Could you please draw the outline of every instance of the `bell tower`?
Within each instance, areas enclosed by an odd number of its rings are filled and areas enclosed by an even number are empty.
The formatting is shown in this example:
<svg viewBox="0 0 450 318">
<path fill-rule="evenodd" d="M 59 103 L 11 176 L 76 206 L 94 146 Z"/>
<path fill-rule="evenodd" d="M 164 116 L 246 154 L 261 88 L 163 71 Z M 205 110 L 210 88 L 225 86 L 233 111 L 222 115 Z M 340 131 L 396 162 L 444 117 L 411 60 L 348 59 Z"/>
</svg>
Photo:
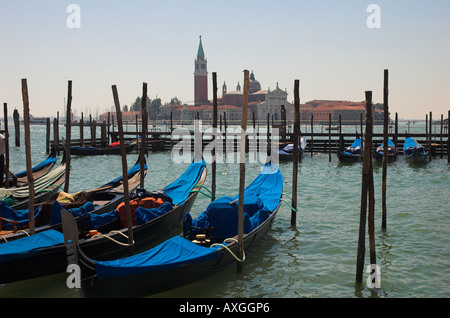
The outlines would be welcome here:
<svg viewBox="0 0 450 318">
<path fill-rule="evenodd" d="M 201 38 L 201 35 L 198 49 L 197 56 L 194 63 L 195 64 L 194 81 L 194 102 L 196 106 L 204 104 L 209 104 L 208 97 L 208 87 L 207 82 L 208 82 L 207 78 L 208 74 L 207 69 L 207 60 L 205 59 L 205 55 L 203 49 Z"/>
</svg>

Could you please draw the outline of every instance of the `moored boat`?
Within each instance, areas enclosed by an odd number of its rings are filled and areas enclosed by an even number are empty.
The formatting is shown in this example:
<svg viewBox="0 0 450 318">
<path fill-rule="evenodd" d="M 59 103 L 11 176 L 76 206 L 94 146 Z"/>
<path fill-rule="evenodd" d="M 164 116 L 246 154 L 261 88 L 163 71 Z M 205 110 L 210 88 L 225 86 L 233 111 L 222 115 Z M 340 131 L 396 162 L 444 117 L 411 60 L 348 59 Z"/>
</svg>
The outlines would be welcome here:
<svg viewBox="0 0 450 318">
<path fill-rule="evenodd" d="M 183 235 L 175 236 L 155 247 L 138 254 L 125 258 L 108 261 L 100 261 L 89 257 L 85 254 L 82 246 L 76 242 L 76 237 L 72 236 L 64 228 L 65 239 L 68 243 L 68 250 L 75 251 L 75 257 L 81 269 L 81 285 L 84 296 L 89 297 L 139 297 L 146 296 L 185 285 L 221 271 L 236 261 L 238 252 L 238 243 L 236 238 L 238 219 L 238 197 L 223 197 L 213 201 L 200 216 L 192 221 L 187 214 Z M 244 236 L 243 241 L 244 251 L 248 251 L 259 244 L 271 228 L 280 205 L 283 188 L 282 174 L 275 163 L 267 163 L 258 176 L 245 190 L 244 199 Z M 70 222 L 74 228 L 73 219 L 70 214 L 64 213 L 63 218 L 67 218 L 65 226 L 69 227 Z"/>
<path fill-rule="evenodd" d="M 362 144 L 361 139 L 358 134 L 352 144 L 343 150 L 339 149 L 338 151 L 338 155 L 339 161 L 344 162 L 354 162 L 361 161 L 362 159 Z"/>
<path fill-rule="evenodd" d="M 409 137 L 407 133 L 406 136 L 404 144 L 403 151 L 405 159 L 409 162 L 426 162 L 429 157 L 429 154 L 425 147 L 418 143 L 417 141 L 410 137 Z"/>
<path fill-rule="evenodd" d="M 120 142 L 116 142 L 118 143 L 113 143 L 106 147 L 82 146 L 71 146 L 70 151 L 71 155 L 85 156 L 102 155 L 120 155 L 121 153 Z M 135 140 L 125 144 L 126 153 L 129 153 L 133 151 L 137 145 L 137 140 Z"/>
<path fill-rule="evenodd" d="M 179 178 L 159 192 L 147 196 L 145 202 L 151 202 L 150 197 L 157 198 L 165 198 L 158 207 L 147 209 L 137 207 L 134 212 L 136 225 L 133 226 L 133 235 L 134 243 L 132 247 L 136 249 L 145 247 L 152 244 L 156 244 L 158 239 L 165 237 L 181 225 L 185 213 L 190 210 L 199 192 L 191 191 L 202 186 L 206 178 L 206 165 L 203 160 L 199 162 L 193 162 Z M 66 249 L 63 234 L 57 230 L 51 229 L 26 237 L 0 244 L 0 284 L 29 279 L 42 276 L 64 272 L 67 267 Z M 100 214 L 88 213 L 85 218 L 81 218 L 76 222 L 83 227 L 75 233 L 80 245 L 90 257 L 101 259 L 109 259 L 115 257 L 123 257 L 129 255 L 130 247 L 127 243 L 128 228 L 123 226 L 123 211 L 119 205 L 115 210 Z M 66 211 L 75 219 L 71 214 L 59 206 L 61 217 Z"/>
<path fill-rule="evenodd" d="M 388 163 L 394 162 L 396 160 L 397 156 L 397 151 L 395 146 L 391 139 L 388 139 L 388 153 L 387 151 L 388 157 Z M 375 149 L 373 154 L 374 158 L 377 162 L 381 162 L 383 158 L 384 154 L 384 143 L 383 143 Z"/>
</svg>

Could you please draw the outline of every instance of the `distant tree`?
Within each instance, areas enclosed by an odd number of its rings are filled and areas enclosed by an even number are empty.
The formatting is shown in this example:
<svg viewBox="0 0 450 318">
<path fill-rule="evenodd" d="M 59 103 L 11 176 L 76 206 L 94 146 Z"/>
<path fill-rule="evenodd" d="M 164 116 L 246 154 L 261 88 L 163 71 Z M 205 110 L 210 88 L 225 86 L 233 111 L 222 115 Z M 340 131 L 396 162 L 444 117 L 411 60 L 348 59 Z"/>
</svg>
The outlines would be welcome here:
<svg viewBox="0 0 450 318">
<path fill-rule="evenodd" d="M 128 106 L 126 105 L 124 105 L 122 109 L 122 111 L 126 112 L 127 110 L 128 112 Z"/>
<path fill-rule="evenodd" d="M 130 111 L 141 111 L 142 102 L 142 98 L 138 96 L 135 101 L 130 107 Z M 148 111 L 150 104 L 151 106 L 151 101 L 149 97 L 147 95 L 146 105 Z"/>
<path fill-rule="evenodd" d="M 169 104 L 174 105 L 180 105 L 182 104 L 181 99 L 180 101 L 177 97 L 173 97 L 170 102 Z"/>
</svg>

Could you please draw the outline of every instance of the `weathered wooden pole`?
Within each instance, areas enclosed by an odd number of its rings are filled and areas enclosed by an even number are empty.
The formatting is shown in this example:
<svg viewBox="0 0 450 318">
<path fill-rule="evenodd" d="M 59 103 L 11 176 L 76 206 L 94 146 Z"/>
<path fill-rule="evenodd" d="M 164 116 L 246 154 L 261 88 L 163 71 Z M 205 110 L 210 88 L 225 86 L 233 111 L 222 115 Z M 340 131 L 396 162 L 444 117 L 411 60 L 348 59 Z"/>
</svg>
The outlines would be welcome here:
<svg viewBox="0 0 450 318">
<path fill-rule="evenodd" d="M 447 160 L 450 165 L 450 154 L 449 156 L 450 148 L 450 110 L 448 111 L 447 124 L 447 156 Z"/>
<path fill-rule="evenodd" d="M 385 230 L 386 228 L 386 216 L 387 212 L 386 203 L 386 195 L 387 173 L 388 151 L 388 121 L 389 117 L 388 102 L 388 96 L 389 92 L 388 87 L 388 71 L 386 68 L 384 71 L 384 94 L 383 101 L 384 111 L 383 142 L 384 146 L 382 164 L 382 229 Z"/>
<path fill-rule="evenodd" d="M 107 123 L 107 145 L 111 144 L 110 143 L 110 128 L 111 114 L 112 113 L 108 112 Z"/>
<path fill-rule="evenodd" d="M 212 72 L 213 88 L 213 125 L 212 123 L 213 129 L 213 138 L 212 161 L 212 181 L 211 190 L 212 194 L 211 197 L 211 201 L 214 201 L 216 196 L 216 159 L 217 137 L 217 118 L 218 114 L 217 107 L 217 76 L 216 72 Z"/>
<path fill-rule="evenodd" d="M 67 108 L 66 111 L 67 111 L 66 116 L 66 143 L 65 145 L 66 163 L 65 181 L 64 186 L 64 192 L 69 193 L 70 172 L 71 158 L 70 154 L 71 138 L 71 113 L 72 91 L 72 82 L 70 79 L 68 82 Z"/>
<path fill-rule="evenodd" d="M 395 116 L 395 129 L 394 142 L 395 148 L 398 152 L 398 114 L 396 111 Z M 395 162 L 397 158 L 395 156 Z"/>
<path fill-rule="evenodd" d="M 314 138 L 313 140 L 314 132 L 313 134 L 314 120 L 312 112 L 311 114 L 311 134 L 310 147 L 311 157 L 313 156 L 313 152 L 314 144 L 313 142 Z"/>
<path fill-rule="evenodd" d="M 364 268 L 365 246 L 367 215 L 367 197 L 369 189 L 369 184 L 371 181 L 370 175 L 372 164 L 371 148 L 372 138 L 372 126 L 373 122 L 371 113 L 372 95 L 372 91 L 366 91 L 366 125 L 364 153 L 363 159 L 362 180 L 361 195 L 360 218 L 359 235 L 358 242 L 357 257 L 356 280 L 356 284 L 359 286 L 362 282 Z"/>
<path fill-rule="evenodd" d="M 84 116 L 83 112 L 81 112 L 80 127 L 80 146 L 84 147 Z"/>
<path fill-rule="evenodd" d="M 124 196 L 124 200 L 126 215 L 128 230 L 128 242 L 130 246 L 133 245 L 133 233 L 131 213 L 130 209 L 129 196 L 128 182 L 127 165 L 127 160 L 125 146 L 124 136 L 123 129 L 122 118 L 119 99 L 117 90 L 116 85 L 112 86 L 113 95 L 116 111 L 116 115 L 118 124 L 118 128 L 120 144 L 122 160 L 123 182 Z"/>
<path fill-rule="evenodd" d="M 22 78 L 22 95 L 24 111 L 24 119 L 25 141 L 26 161 L 27 179 L 29 191 L 28 207 L 29 213 L 29 231 L 30 235 L 36 234 L 35 233 L 34 204 L 35 193 L 34 190 L 34 178 L 32 173 L 31 150 L 30 134 L 29 111 L 29 100 L 28 93 L 27 80 Z"/>
<path fill-rule="evenodd" d="M 441 114 L 440 131 L 440 157 L 442 160 L 443 156 L 443 114 Z"/>
<path fill-rule="evenodd" d="M 244 201 L 245 179 L 245 148 L 247 120 L 248 95 L 249 87 L 249 71 L 244 69 L 244 81 L 243 102 L 242 115 L 241 128 L 240 161 L 240 169 L 239 190 L 238 213 L 238 249 L 239 259 L 243 261 L 244 251 L 243 241 L 244 227 Z M 238 260 L 237 265 L 237 271 L 240 272 L 242 271 L 242 262 Z"/>
<path fill-rule="evenodd" d="M 366 99 L 368 101 L 367 103 L 366 134 L 366 138 L 367 152 L 366 152 L 368 164 L 368 185 L 367 183 L 369 204 L 368 211 L 368 226 L 370 258 L 370 264 L 375 266 L 376 262 L 375 241 L 375 236 L 374 232 L 375 226 L 374 222 L 375 202 L 374 190 L 373 169 L 373 162 L 371 157 L 372 147 L 373 126 L 372 105 L 372 92 L 368 91 Z"/>
<path fill-rule="evenodd" d="M 331 111 L 329 114 L 329 133 L 328 148 L 329 158 L 329 162 L 331 162 Z"/>
<path fill-rule="evenodd" d="M 428 157 L 430 162 L 432 159 L 432 127 L 432 113 L 430 110 L 429 117 L 429 149 L 429 155 Z"/>
<path fill-rule="evenodd" d="M 20 147 L 20 126 L 19 117 L 19 113 L 17 109 L 15 109 L 13 113 L 13 117 L 15 130 L 15 145 L 16 147 Z"/>
<path fill-rule="evenodd" d="M 9 168 L 10 164 L 9 149 L 9 138 L 8 117 L 8 110 L 7 103 L 4 103 L 4 118 L 5 130 L 4 128 L 5 134 L 5 155 L 4 153 L 5 161 L 4 169 L 5 181 L 5 188 L 9 188 Z M 0 177 L 3 178 L 3 176 Z"/>
<path fill-rule="evenodd" d="M 299 107 L 300 103 L 299 94 L 299 81 L 298 79 L 294 81 L 294 115 L 293 150 L 293 160 L 292 193 L 292 197 L 291 222 L 291 226 L 296 226 L 297 206 L 298 171 L 299 153 L 299 149 L 300 127 L 300 120 Z"/>
<path fill-rule="evenodd" d="M 46 119 L 46 153 L 48 154 L 50 151 L 50 142 L 51 128 L 51 124 L 50 119 L 48 116 Z"/>
<path fill-rule="evenodd" d="M 142 125 L 141 129 L 142 133 L 141 132 L 140 154 L 140 187 L 144 189 L 144 161 L 145 149 L 147 146 L 147 138 L 146 123 L 145 119 L 147 118 L 147 109 L 146 105 L 147 95 L 147 83 L 143 82 L 143 90 L 141 102 L 141 125 Z"/>
</svg>

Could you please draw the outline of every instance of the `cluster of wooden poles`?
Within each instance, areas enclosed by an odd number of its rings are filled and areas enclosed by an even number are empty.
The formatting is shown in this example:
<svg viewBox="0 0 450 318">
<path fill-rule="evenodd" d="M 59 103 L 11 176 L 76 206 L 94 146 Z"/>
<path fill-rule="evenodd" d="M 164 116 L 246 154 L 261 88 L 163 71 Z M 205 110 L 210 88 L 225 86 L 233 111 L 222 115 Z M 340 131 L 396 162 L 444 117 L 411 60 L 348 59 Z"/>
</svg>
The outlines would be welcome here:
<svg viewBox="0 0 450 318">
<path fill-rule="evenodd" d="M 366 225 L 368 223 L 368 229 L 370 253 L 370 265 L 376 264 L 376 259 L 374 229 L 374 189 L 372 159 L 371 158 L 373 126 L 372 107 L 372 91 L 366 91 L 366 120 L 364 156 L 362 174 L 362 180 L 360 218 L 359 234 L 357 254 L 356 283 L 361 285 L 364 267 L 365 249 Z M 300 122 L 300 115 L 299 80 L 294 81 L 294 105 L 293 160 L 291 226 L 296 226 L 299 152 Z M 119 138 L 122 156 L 122 170 L 123 174 L 124 198 L 129 237 L 129 244 L 132 245 L 133 237 L 128 188 L 127 165 L 122 117 L 118 93 L 116 85 L 112 85 L 112 90 L 116 113 Z M 27 174 L 30 198 L 29 203 L 29 211 L 33 211 L 34 199 L 33 177 L 32 173 L 30 142 L 29 106 L 27 80 L 22 78 L 22 92 L 24 115 L 26 160 Z M 246 142 L 241 142 L 240 160 L 238 221 L 238 240 L 240 259 L 243 255 L 243 230 L 245 175 L 245 156 Z M 66 136 L 65 152 L 66 156 L 66 178 L 64 191 L 68 193 L 70 176 L 71 113 L 72 91 L 72 81 L 68 81 Z M 140 150 L 141 154 L 141 170 L 144 164 L 144 152 L 146 147 L 147 127 L 148 117 L 146 104 L 147 96 L 147 83 L 143 83 L 142 98 L 142 137 Z M 246 140 L 248 96 L 249 88 L 249 71 L 244 69 L 244 84 L 241 129 L 241 140 Z M 388 160 L 386 151 L 383 156 L 382 167 L 382 229 L 386 230 L 386 194 L 387 164 Z M 217 74 L 212 72 L 213 88 L 213 136 L 216 136 L 217 126 Z M 388 70 L 384 70 L 384 93 L 383 101 L 385 114 L 388 114 Z M 215 200 L 216 192 L 216 164 L 214 147 L 212 153 L 213 157 L 212 164 L 212 200 Z M 384 144 L 388 145 L 388 116 L 384 115 L 383 140 Z M 34 234 L 34 213 L 29 213 L 30 234 Z M 144 186 L 144 174 L 142 170 L 140 187 Z M 242 262 L 237 262 L 237 269 L 239 273 L 242 269 Z M 7 105 L 4 103 L 5 121 L 7 112 Z M 8 167 L 8 157 L 6 163 Z"/>
</svg>

